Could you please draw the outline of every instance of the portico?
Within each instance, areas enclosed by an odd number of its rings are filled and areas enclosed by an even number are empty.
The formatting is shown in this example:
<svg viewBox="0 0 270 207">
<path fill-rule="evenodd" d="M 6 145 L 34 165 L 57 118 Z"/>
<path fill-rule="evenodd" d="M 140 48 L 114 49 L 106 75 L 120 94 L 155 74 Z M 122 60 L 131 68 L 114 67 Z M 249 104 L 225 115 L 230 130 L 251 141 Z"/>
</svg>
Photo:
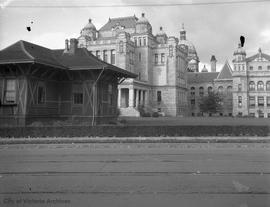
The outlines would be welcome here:
<svg viewBox="0 0 270 207">
<path fill-rule="evenodd" d="M 132 115 L 139 115 L 138 113 L 138 109 L 141 105 L 143 107 L 148 106 L 148 102 L 149 98 L 148 99 L 149 94 L 148 89 L 131 86 L 128 86 L 124 87 L 118 88 L 118 106 L 120 109 L 120 113 L 121 111 L 124 112 L 125 110 L 125 114 L 127 114 L 127 116 Z M 131 112 L 129 113 L 127 113 L 127 111 Z"/>
</svg>

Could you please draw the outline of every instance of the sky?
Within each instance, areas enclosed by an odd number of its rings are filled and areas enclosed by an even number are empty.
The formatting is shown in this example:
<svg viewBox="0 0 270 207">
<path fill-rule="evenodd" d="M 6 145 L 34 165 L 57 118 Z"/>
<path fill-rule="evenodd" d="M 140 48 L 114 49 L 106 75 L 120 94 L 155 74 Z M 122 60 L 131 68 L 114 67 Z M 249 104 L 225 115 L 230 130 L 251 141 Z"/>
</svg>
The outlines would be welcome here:
<svg viewBox="0 0 270 207">
<path fill-rule="evenodd" d="M 136 15 L 139 18 L 143 12 L 152 26 L 155 35 L 161 25 L 168 36 L 174 36 L 179 38 L 179 32 L 183 22 L 187 33 L 187 39 L 193 43 L 200 59 L 200 71 L 204 65 L 210 70 L 210 59 L 211 55 L 215 55 L 217 61 L 217 70 L 219 71 L 227 60 L 231 62 L 234 50 L 236 49 L 241 35 L 245 36 L 246 41 L 244 46 L 248 56 L 254 55 L 260 47 L 263 53 L 270 54 L 270 1 L 252 0 L 255 2 L 248 2 L 244 0 L 181 0 L 113 0 L 93 0 L 89 1 L 85 0 L 53 0 L 0 0 L 0 50 L 14 43 L 19 40 L 24 40 L 53 49 L 64 48 L 64 39 L 75 38 L 79 37 L 80 31 L 87 23 L 90 17 L 97 29 L 104 25 L 110 18 Z M 244 1 L 247 3 L 235 3 L 240 1 Z M 226 2 L 223 4 L 215 4 L 218 2 Z M 31 27 L 31 31 L 28 31 L 26 27 Z M 166 6 L 156 6 L 161 4 L 166 4 Z M 173 4 L 168 7 L 168 3 Z M 212 4 L 203 4 L 207 2 Z M 230 4 L 231 1 L 235 2 Z"/>
</svg>

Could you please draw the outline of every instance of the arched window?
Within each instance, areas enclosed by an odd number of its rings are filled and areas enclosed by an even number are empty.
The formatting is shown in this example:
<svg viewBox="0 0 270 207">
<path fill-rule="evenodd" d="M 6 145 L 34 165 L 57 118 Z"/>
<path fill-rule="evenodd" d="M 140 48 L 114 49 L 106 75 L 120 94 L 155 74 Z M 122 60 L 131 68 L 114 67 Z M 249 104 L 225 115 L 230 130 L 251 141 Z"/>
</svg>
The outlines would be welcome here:
<svg viewBox="0 0 270 207">
<path fill-rule="evenodd" d="M 218 92 L 219 94 L 223 94 L 223 86 L 219 86 L 218 88 Z"/>
<path fill-rule="evenodd" d="M 212 93 L 213 91 L 213 89 L 210 85 L 208 88 L 208 94 Z"/>
<path fill-rule="evenodd" d="M 266 90 L 269 91 L 270 91 L 270 81 L 267 81 L 266 84 Z"/>
<path fill-rule="evenodd" d="M 257 84 L 257 90 L 259 91 L 263 91 L 264 89 L 264 83 L 261 81 L 260 80 Z"/>
<path fill-rule="evenodd" d="M 227 93 L 230 94 L 232 93 L 232 86 L 228 86 L 227 89 Z"/>
<path fill-rule="evenodd" d="M 192 87 L 190 88 L 191 92 L 190 91 L 191 96 L 194 96 L 195 94 L 195 87 Z"/>
<path fill-rule="evenodd" d="M 202 96 L 204 95 L 204 89 L 205 88 L 201 87 L 199 89 L 199 95 Z"/>
<path fill-rule="evenodd" d="M 255 82 L 254 81 L 250 81 L 249 84 L 249 89 L 250 91 L 254 91 L 255 89 Z"/>
</svg>

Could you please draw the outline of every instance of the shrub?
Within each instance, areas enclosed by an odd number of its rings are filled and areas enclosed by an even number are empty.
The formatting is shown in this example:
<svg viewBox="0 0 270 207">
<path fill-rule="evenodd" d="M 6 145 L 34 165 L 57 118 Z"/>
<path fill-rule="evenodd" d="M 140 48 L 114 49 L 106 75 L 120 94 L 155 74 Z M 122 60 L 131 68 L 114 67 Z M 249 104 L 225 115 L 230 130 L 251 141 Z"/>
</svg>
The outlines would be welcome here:
<svg viewBox="0 0 270 207">
<path fill-rule="evenodd" d="M 43 123 L 39 121 L 34 121 L 36 122 L 32 122 L 29 126 L 34 127 L 42 127 L 45 125 Z"/>
<path fill-rule="evenodd" d="M 118 122 L 122 124 L 126 124 L 128 122 L 124 119 L 119 119 L 119 121 Z"/>
</svg>

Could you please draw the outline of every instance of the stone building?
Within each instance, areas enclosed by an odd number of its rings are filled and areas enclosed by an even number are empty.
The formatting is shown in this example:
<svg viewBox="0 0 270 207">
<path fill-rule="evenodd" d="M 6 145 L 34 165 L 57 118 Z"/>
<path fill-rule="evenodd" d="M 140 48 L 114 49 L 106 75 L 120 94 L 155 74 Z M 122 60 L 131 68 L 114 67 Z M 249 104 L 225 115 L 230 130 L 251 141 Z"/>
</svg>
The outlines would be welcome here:
<svg viewBox="0 0 270 207">
<path fill-rule="evenodd" d="M 246 57 L 246 53 L 243 47 L 242 48 L 240 43 L 234 53 L 233 66 L 233 116 L 239 116 L 266 117 L 270 118 L 270 56 L 264 53 L 259 49 L 257 54 L 250 57 Z"/>
<path fill-rule="evenodd" d="M 227 60 L 220 72 L 216 72 L 216 60 L 215 56 L 211 56 L 211 71 L 209 72 L 205 65 L 201 72 L 188 72 L 188 88 L 189 90 L 188 95 L 188 99 L 190 114 L 192 116 L 212 115 L 212 114 L 203 114 L 201 113 L 199 105 L 202 97 L 207 96 L 211 92 L 217 92 L 221 98 L 221 106 L 222 106 L 220 110 L 217 114 L 213 114 L 213 115 L 224 116 L 232 116 L 232 87 L 233 83 L 232 76 L 232 70 Z"/>
<path fill-rule="evenodd" d="M 194 46 L 190 42 L 186 40 L 186 33 L 183 27 L 180 32 L 180 40 L 172 36 L 168 36 L 161 26 L 159 32 L 154 36 L 151 25 L 143 13 L 139 19 L 135 16 L 115 18 L 109 18 L 108 22 L 98 30 L 90 19 L 86 26 L 81 30 L 81 34 L 78 39 L 79 43 L 79 47 L 85 47 L 101 60 L 117 66 L 138 75 L 137 79 L 126 79 L 118 88 L 118 105 L 120 109 L 120 115 L 127 116 L 140 116 L 138 108 L 140 105 L 147 111 L 151 112 L 156 111 L 166 116 L 186 116 L 188 111 L 187 104 L 187 69 L 188 67 L 197 72 L 199 59 Z"/>
</svg>

